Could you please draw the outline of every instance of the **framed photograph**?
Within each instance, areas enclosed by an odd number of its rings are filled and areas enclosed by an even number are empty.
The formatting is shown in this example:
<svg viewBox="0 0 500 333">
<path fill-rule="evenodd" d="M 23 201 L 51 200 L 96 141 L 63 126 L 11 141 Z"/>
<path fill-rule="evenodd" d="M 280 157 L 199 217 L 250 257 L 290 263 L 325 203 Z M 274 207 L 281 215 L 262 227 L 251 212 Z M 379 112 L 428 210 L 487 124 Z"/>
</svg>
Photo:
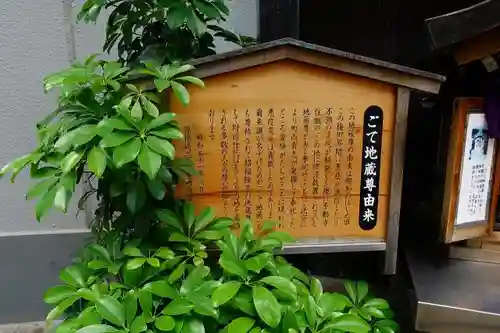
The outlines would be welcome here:
<svg viewBox="0 0 500 333">
<path fill-rule="evenodd" d="M 489 203 L 491 198 L 492 172 L 494 168 L 495 144 L 495 140 L 488 137 L 485 114 L 478 110 L 470 110 L 467 115 L 462 162 L 458 195 L 457 211 L 455 219 L 455 225 L 460 226 L 470 223 L 487 223 L 489 215 Z"/>
<path fill-rule="evenodd" d="M 442 239 L 445 243 L 449 243 L 486 236 L 492 229 L 492 221 L 491 215 L 496 205 L 496 197 L 492 194 L 497 192 L 493 185 L 494 176 L 497 165 L 497 152 L 496 141 L 488 136 L 487 125 L 483 108 L 483 98 L 459 98 L 455 100 L 448 152 L 445 191 L 443 200 L 442 221 Z"/>
</svg>

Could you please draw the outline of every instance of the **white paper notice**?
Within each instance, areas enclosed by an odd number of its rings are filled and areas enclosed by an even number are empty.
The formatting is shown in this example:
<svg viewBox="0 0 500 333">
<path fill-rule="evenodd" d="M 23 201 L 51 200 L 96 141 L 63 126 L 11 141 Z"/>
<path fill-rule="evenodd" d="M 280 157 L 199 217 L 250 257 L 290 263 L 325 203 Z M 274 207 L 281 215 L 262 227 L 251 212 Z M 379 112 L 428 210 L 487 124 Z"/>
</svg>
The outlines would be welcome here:
<svg viewBox="0 0 500 333">
<path fill-rule="evenodd" d="M 485 115 L 480 113 L 472 113 L 468 115 L 463 158 L 462 162 L 461 177 L 459 191 L 459 196 L 455 224 L 458 225 L 473 222 L 485 221 L 488 217 L 488 204 L 490 188 L 490 181 L 493 162 L 495 144 L 494 139 L 489 139 L 487 132 L 487 127 Z"/>
</svg>

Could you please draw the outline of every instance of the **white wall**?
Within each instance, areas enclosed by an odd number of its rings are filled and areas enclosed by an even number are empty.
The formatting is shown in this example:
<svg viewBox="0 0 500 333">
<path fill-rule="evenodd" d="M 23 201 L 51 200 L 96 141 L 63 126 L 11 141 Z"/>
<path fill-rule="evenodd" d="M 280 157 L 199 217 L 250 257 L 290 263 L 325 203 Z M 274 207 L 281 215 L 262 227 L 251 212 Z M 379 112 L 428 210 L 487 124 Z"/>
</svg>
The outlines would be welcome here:
<svg viewBox="0 0 500 333">
<path fill-rule="evenodd" d="M 74 25 L 74 18 L 84 0 L 0 0 L 0 79 L 0 146 L 0 167 L 12 159 L 33 149 L 36 145 L 35 124 L 53 109 L 55 102 L 54 96 L 44 96 L 41 84 L 43 77 L 47 74 L 67 67 L 73 58 L 84 58 L 90 54 L 100 52 L 104 37 L 105 17 L 96 25 Z M 74 212 L 65 215 L 54 213 L 39 224 L 34 220 L 33 203 L 25 201 L 24 196 L 30 184 L 29 177 L 25 174 L 20 175 L 14 186 L 5 179 L 0 181 L 0 233 L 24 232 L 77 230 L 85 227 L 83 215 L 77 220 Z M 258 26 L 257 0 L 233 0 L 231 4 L 232 13 L 228 25 L 238 32 L 256 37 Z M 228 51 L 234 46 L 218 42 L 218 52 Z"/>
</svg>

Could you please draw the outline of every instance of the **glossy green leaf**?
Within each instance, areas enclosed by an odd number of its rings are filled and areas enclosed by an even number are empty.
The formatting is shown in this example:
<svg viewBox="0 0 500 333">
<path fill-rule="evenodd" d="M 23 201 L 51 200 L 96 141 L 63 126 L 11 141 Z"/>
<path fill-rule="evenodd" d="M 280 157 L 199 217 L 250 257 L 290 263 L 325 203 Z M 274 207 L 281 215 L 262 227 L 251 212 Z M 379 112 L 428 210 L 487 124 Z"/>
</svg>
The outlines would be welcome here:
<svg viewBox="0 0 500 333">
<path fill-rule="evenodd" d="M 104 137 L 109 134 L 115 129 L 119 130 L 128 131 L 135 131 L 134 127 L 123 120 L 118 118 L 107 118 L 100 121 L 97 126 L 97 132 L 100 136 Z"/>
<path fill-rule="evenodd" d="M 80 312 L 80 313 L 77 318 L 77 320 L 80 324 L 85 326 L 89 325 L 93 325 L 100 324 L 102 320 L 95 307 L 87 307 L 87 308 Z"/>
<path fill-rule="evenodd" d="M 146 184 L 148 189 L 151 194 L 156 200 L 163 200 L 166 194 L 166 185 L 161 181 L 156 179 L 154 180 L 150 180 L 146 181 Z"/>
<path fill-rule="evenodd" d="M 349 297 L 353 303 L 353 304 L 357 304 L 358 300 L 357 299 L 356 285 L 353 281 L 347 280 L 344 281 L 344 286 L 349 296 Z"/>
<path fill-rule="evenodd" d="M 190 96 L 188 90 L 181 84 L 177 82 L 173 81 L 171 83 L 174 93 L 180 102 L 185 106 L 189 105 L 190 101 Z"/>
<path fill-rule="evenodd" d="M 131 116 L 136 119 L 142 119 L 143 117 L 143 110 L 139 100 L 137 100 L 134 104 L 130 112 Z"/>
<path fill-rule="evenodd" d="M 87 265 L 88 268 L 95 270 L 99 270 L 105 268 L 109 266 L 109 263 L 103 262 L 105 261 L 97 260 L 91 260 Z"/>
<path fill-rule="evenodd" d="M 144 206 L 146 198 L 146 192 L 144 184 L 140 180 L 133 185 L 130 186 L 127 191 L 126 203 L 128 208 L 130 212 L 134 214 L 140 211 Z"/>
<path fill-rule="evenodd" d="M 150 316 L 152 312 L 153 306 L 152 294 L 151 290 L 143 289 L 139 291 L 139 295 L 138 300 L 139 298 L 139 303 L 143 312 L 144 313 Z"/>
<path fill-rule="evenodd" d="M 281 318 L 281 307 L 275 297 L 270 291 L 263 287 L 257 286 L 252 287 L 252 293 L 254 305 L 257 312 L 260 318 L 268 325 L 273 328 L 275 328 L 279 325 Z"/>
<path fill-rule="evenodd" d="M 195 292 L 191 296 L 195 306 L 193 310 L 197 313 L 203 316 L 207 316 L 217 318 L 218 316 L 218 312 L 214 305 L 213 301 L 210 298 L 206 297 L 198 297 Z"/>
<path fill-rule="evenodd" d="M 169 241 L 174 242 L 190 242 L 190 238 L 189 237 L 185 235 L 180 233 L 175 232 L 171 234 L 170 233 Z"/>
<path fill-rule="evenodd" d="M 369 300 L 364 303 L 363 307 L 373 307 L 382 310 L 386 310 L 390 308 L 389 304 L 386 300 L 379 298 L 374 298 Z"/>
<path fill-rule="evenodd" d="M 86 273 L 85 269 L 83 266 L 75 264 L 76 265 L 69 266 L 65 268 L 61 271 L 59 276 L 62 281 L 71 286 L 76 287 L 84 287 L 86 278 L 85 279 Z"/>
<path fill-rule="evenodd" d="M 226 257 L 222 257 L 219 259 L 219 263 L 224 270 L 228 273 L 234 275 L 240 276 L 241 278 L 246 279 L 248 275 L 248 272 L 243 262 L 239 259 L 231 259 Z"/>
<path fill-rule="evenodd" d="M 204 278 L 210 273 L 210 268 L 205 266 L 201 266 L 203 267 L 197 267 L 192 270 L 187 277 L 183 282 L 181 289 L 180 288 L 181 293 L 188 293 L 192 292 L 204 282 Z"/>
<path fill-rule="evenodd" d="M 178 294 L 177 290 L 173 287 L 165 280 L 159 280 L 161 281 L 156 281 L 148 284 L 147 289 L 151 291 L 152 294 L 162 297 L 173 299 L 177 298 Z"/>
<path fill-rule="evenodd" d="M 266 236 L 267 239 L 275 239 L 284 244 L 285 243 L 291 243 L 295 242 L 295 239 L 289 234 L 285 232 L 273 231 Z"/>
<path fill-rule="evenodd" d="M 82 288 L 78 290 L 76 294 L 82 298 L 86 300 L 94 302 L 95 301 L 99 295 L 93 291 L 87 288 Z"/>
<path fill-rule="evenodd" d="M 125 310 L 122 304 L 115 298 L 111 296 L 104 296 L 96 301 L 95 305 L 97 310 L 102 317 L 112 323 L 119 326 L 125 326 Z"/>
<path fill-rule="evenodd" d="M 348 297 L 342 294 L 338 293 L 323 293 L 321 296 L 318 304 L 325 314 L 331 313 L 337 311 L 343 311 L 347 306 L 352 306 L 352 302 L 348 298 Z"/>
<path fill-rule="evenodd" d="M 226 230 L 232 226 L 233 224 L 233 220 L 230 218 L 217 218 L 209 225 L 209 229 L 212 230 Z"/>
<path fill-rule="evenodd" d="M 260 281 L 266 284 L 274 287 L 278 289 L 282 292 L 287 294 L 294 298 L 296 298 L 297 290 L 295 285 L 289 280 L 285 278 L 278 276 L 269 276 L 262 278 Z"/>
<path fill-rule="evenodd" d="M 61 162 L 61 169 L 63 173 L 67 173 L 73 170 L 75 166 L 79 163 L 82 158 L 84 154 L 83 152 L 78 152 L 74 151 L 65 156 L 65 157 Z"/>
<path fill-rule="evenodd" d="M 164 259 L 171 259 L 175 257 L 174 253 L 168 248 L 164 247 L 159 249 L 155 252 L 154 256 L 157 257 Z"/>
<path fill-rule="evenodd" d="M 128 163 L 136 159 L 141 149 L 142 145 L 142 141 L 138 138 L 134 138 L 134 139 L 130 141 L 115 148 L 113 154 L 113 161 L 115 165 L 119 168 Z"/>
<path fill-rule="evenodd" d="M 55 185 L 58 180 L 59 179 L 54 177 L 54 178 L 45 179 L 39 182 L 35 185 L 31 187 L 26 196 L 26 200 L 31 200 L 42 195 L 46 193 Z"/>
<path fill-rule="evenodd" d="M 228 331 L 228 333 L 247 333 L 254 326 L 255 320 L 247 317 L 242 317 L 234 319 L 227 327 Z"/>
<path fill-rule="evenodd" d="M 187 300 L 183 299 L 176 299 L 169 303 L 162 311 L 163 314 L 176 316 L 177 315 L 181 315 L 189 313 L 194 307 L 193 303 Z"/>
<path fill-rule="evenodd" d="M 81 326 L 82 328 L 82 324 L 80 324 L 79 320 L 75 318 L 76 319 L 67 319 L 60 323 L 55 330 L 55 333 L 72 333 L 77 331 Z M 100 324 L 101 320 L 99 316 L 99 320 L 96 324 Z"/>
<path fill-rule="evenodd" d="M 144 257 L 144 254 L 138 248 L 130 246 L 126 246 L 123 251 L 127 256 L 136 257 Z"/>
<path fill-rule="evenodd" d="M 155 321 L 155 327 L 162 331 L 171 331 L 174 329 L 175 325 L 175 320 L 173 317 L 169 316 L 159 316 Z"/>
<path fill-rule="evenodd" d="M 399 325 L 395 322 L 393 320 L 385 319 L 384 320 L 380 320 L 375 322 L 374 326 L 380 329 L 381 331 L 381 333 L 392 333 L 399 332 Z"/>
<path fill-rule="evenodd" d="M 125 143 L 138 135 L 134 134 L 136 133 L 126 132 L 114 132 L 107 135 L 101 140 L 100 145 L 101 147 L 105 148 L 109 148 L 119 146 Z"/>
<path fill-rule="evenodd" d="M 186 202 L 183 206 L 183 216 L 185 221 L 189 228 L 191 228 L 193 225 L 195 221 L 195 209 L 194 204 L 190 202 Z"/>
<path fill-rule="evenodd" d="M 357 316 L 350 314 L 345 314 L 334 319 L 327 325 L 328 329 L 339 330 L 337 331 L 356 333 L 367 333 L 371 331 L 370 325 L 364 320 Z"/>
<path fill-rule="evenodd" d="M 358 281 L 356 285 L 357 302 L 359 303 L 363 302 L 365 298 L 368 294 L 369 288 L 368 283 L 364 281 Z"/>
<path fill-rule="evenodd" d="M 165 223 L 181 232 L 184 232 L 181 223 L 180 219 L 175 213 L 170 210 L 166 209 L 160 209 L 156 211 L 156 215 L 160 221 Z"/>
<path fill-rule="evenodd" d="M 375 318 L 382 319 L 386 318 L 386 317 L 385 313 L 381 310 L 373 307 L 364 307 L 359 311 L 363 311 L 367 314 Z"/>
<path fill-rule="evenodd" d="M 75 294 L 76 290 L 74 287 L 62 285 L 60 286 L 52 287 L 47 290 L 44 296 L 44 299 L 45 303 L 50 304 L 54 304 L 58 303 L 71 296 Z"/>
<path fill-rule="evenodd" d="M 181 76 L 183 77 L 178 77 L 174 80 L 178 81 L 191 83 L 196 85 L 197 86 L 204 88 L 205 86 L 204 82 L 200 79 L 196 77 L 192 76 Z"/>
<path fill-rule="evenodd" d="M 170 81 L 162 79 L 156 79 L 155 78 L 154 83 L 158 91 L 161 92 L 169 88 L 171 85 Z"/>
<path fill-rule="evenodd" d="M 229 281 L 219 286 L 214 292 L 212 296 L 212 299 L 216 307 L 218 307 L 226 303 L 232 299 L 238 292 L 239 291 L 241 286 L 242 286 L 242 283 L 237 281 Z"/>
<path fill-rule="evenodd" d="M 315 302 L 319 302 L 321 297 L 323 293 L 323 289 L 320 281 L 316 278 L 312 278 L 311 281 L 311 293 L 315 301 Z"/>
<path fill-rule="evenodd" d="M 67 133 L 58 140 L 53 146 L 57 149 L 66 149 L 70 147 L 77 147 L 87 143 L 95 137 L 97 133 L 95 125 L 84 125 L 76 129 Z"/>
<path fill-rule="evenodd" d="M 134 318 L 130 326 L 130 333 L 140 333 L 146 331 L 148 328 L 145 319 L 143 315 L 140 315 Z"/>
<path fill-rule="evenodd" d="M 224 236 L 225 232 L 226 231 L 216 230 L 204 230 L 206 231 L 202 231 L 196 234 L 196 239 L 201 240 L 218 240 L 222 238 Z"/>
<path fill-rule="evenodd" d="M 118 329 L 115 328 L 111 326 L 103 324 L 95 324 L 97 325 L 93 325 L 87 326 L 79 329 L 74 333 L 109 333 L 118 332 Z"/>
<path fill-rule="evenodd" d="M 170 275 L 169 274 L 168 281 L 169 283 L 173 283 L 178 280 L 182 277 L 186 268 L 185 264 L 183 263 L 182 263 L 178 265 L 175 270 L 174 269 Z"/>
<path fill-rule="evenodd" d="M 184 325 L 182 329 L 182 333 L 205 333 L 205 329 L 204 325 L 202 321 L 198 319 L 193 317 L 185 320 Z"/>
<path fill-rule="evenodd" d="M 100 245 L 95 243 L 90 243 L 86 248 L 92 255 L 97 256 L 97 257 L 106 261 L 109 262 L 111 261 L 111 255 L 109 251 L 107 249 Z"/>
<path fill-rule="evenodd" d="M 0 170 L 0 178 L 4 176 L 8 171 L 13 171 L 13 173 L 17 173 L 18 172 L 33 160 L 32 155 L 33 154 L 28 154 L 23 156 L 22 156 L 10 162 L 4 166 Z"/>
<path fill-rule="evenodd" d="M 141 267 L 143 267 L 146 261 L 146 258 L 136 258 L 128 260 L 126 265 L 127 269 L 131 270 L 135 270 Z"/>
<path fill-rule="evenodd" d="M 157 137 L 153 136 L 148 136 L 147 139 L 147 143 L 152 150 L 156 151 L 156 152 L 165 156 L 172 160 L 175 156 L 175 149 L 173 145 L 169 141 L 161 139 Z"/>
<path fill-rule="evenodd" d="M 54 207 L 55 207 L 66 214 L 68 206 L 72 193 L 67 190 L 64 186 L 59 186 L 57 190 L 56 194 L 54 198 Z"/>
<path fill-rule="evenodd" d="M 231 302 L 234 307 L 238 309 L 239 309 L 245 313 L 250 316 L 255 316 L 257 315 L 253 300 L 252 292 L 246 289 L 242 289 L 245 287 L 242 287 L 238 293 Z"/>
<path fill-rule="evenodd" d="M 42 197 L 37 203 L 35 207 L 35 216 L 37 221 L 40 221 L 43 216 L 47 214 L 47 213 L 53 205 L 57 190 L 57 188 L 53 187 L 48 191 Z"/>
<path fill-rule="evenodd" d="M 204 0 L 194 0 L 193 3 L 196 8 L 204 15 L 209 19 L 211 20 L 215 19 L 219 19 L 221 17 L 221 13 L 216 6 L 214 6 L 211 2 Z"/>
<path fill-rule="evenodd" d="M 192 32 L 198 36 L 202 36 L 205 33 L 206 29 L 206 24 L 198 15 L 195 10 L 191 7 L 188 7 L 186 22 L 188 27 Z M 172 82 L 172 86 L 174 86 L 174 82 Z M 175 92 L 175 87 L 174 90 Z"/>
<path fill-rule="evenodd" d="M 136 317 L 138 306 L 138 300 L 136 294 L 133 292 L 128 292 L 124 298 L 123 303 L 124 308 L 125 312 L 125 317 L 127 326 L 131 326 L 133 322 Z"/>
<path fill-rule="evenodd" d="M 270 259 L 270 254 L 268 253 L 263 253 L 245 260 L 244 263 L 246 268 L 251 271 L 258 273 L 267 265 Z"/>
<path fill-rule="evenodd" d="M 141 96 L 141 102 L 147 113 L 151 116 L 155 118 L 159 115 L 159 111 L 156 105 L 153 103 L 147 98 L 143 96 Z"/>
<path fill-rule="evenodd" d="M 149 148 L 148 144 L 146 142 L 142 142 L 142 147 L 138 156 L 138 162 L 140 169 L 148 175 L 149 179 L 155 179 L 160 169 L 162 160 L 160 155 Z M 157 194 L 158 196 L 160 192 L 155 191 L 155 193 L 151 192 L 153 195 Z M 151 190 L 149 186 L 147 187 Z"/>
<path fill-rule="evenodd" d="M 156 258 L 148 258 L 147 261 L 148 264 L 153 267 L 158 268 L 160 267 L 160 261 Z"/>
<path fill-rule="evenodd" d="M 315 327 L 316 326 L 317 314 L 316 304 L 314 299 L 313 297 L 309 295 L 305 300 L 304 304 L 304 308 L 306 315 L 307 320 L 308 322 L 311 327 Z"/>
<path fill-rule="evenodd" d="M 150 123 L 146 126 L 146 130 L 156 130 L 160 131 L 160 129 L 159 128 L 171 122 L 175 119 L 176 115 L 175 113 L 169 112 L 165 112 L 167 113 L 163 113 L 156 118 L 149 122 Z"/>
<path fill-rule="evenodd" d="M 196 217 L 195 228 L 195 232 L 197 232 L 205 228 L 208 224 L 214 220 L 215 216 L 215 212 L 213 208 L 211 207 L 205 207 L 200 214 Z"/>
<path fill-rule="evenodd" d="M 102 148 L 98 147 L 94 147 L 89 153 L 88 156 L 87 165 L 90 171 L 92 171 L 98 178 L 102 177 L 103 174 L 106 168 L 107 161 L 106 156 Z"/>
<path fill-rule="evenodd" d="M 46 318 L 46 323 L 50 323 L 62 316 L 67 309 L 71 306 L 78 300 L 80 299 L 80 297 L 76 295 L 67 298 L 62 301 L 54 308 L 49 312 Z"/>
<path fill-rule="evenodd" d="M 184 138 L 184 136 L 182 132 L 175 128 L 169 127 L 167 128 L 159 129 L 151 131 L 150 134 L 161 138 L 173 140 L 179 140 Z"/>
</svg>

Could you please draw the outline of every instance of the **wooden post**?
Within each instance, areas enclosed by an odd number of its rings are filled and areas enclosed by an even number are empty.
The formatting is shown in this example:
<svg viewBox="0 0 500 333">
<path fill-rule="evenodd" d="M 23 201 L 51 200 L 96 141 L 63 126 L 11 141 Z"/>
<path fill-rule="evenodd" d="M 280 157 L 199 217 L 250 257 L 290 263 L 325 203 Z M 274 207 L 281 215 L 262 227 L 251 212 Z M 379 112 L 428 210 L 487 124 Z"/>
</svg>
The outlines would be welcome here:
<svg viewBox="0 0 500 333">
<path fill-rule="evenodd" d="M 289 37 L 299 39 L 299 16 L 300 0 L 259 0 L 259 42 L 266 42 L 282 38 Z"/>
<path fill-rule="evenodd" d="M 387 244 L 384 268 L 384 274 L 391 275 L 396 273 L 398 244 L 399 226 L 401 202 L 401 198 L 403 183 L 403 175 L 406 139 L 409 100 L 410 92 L 408 88 L 399 87 L 397 95 L 396 120 L 395 125 L 392 165 L 390 195 L 387 235 Z"/>
</svg>

